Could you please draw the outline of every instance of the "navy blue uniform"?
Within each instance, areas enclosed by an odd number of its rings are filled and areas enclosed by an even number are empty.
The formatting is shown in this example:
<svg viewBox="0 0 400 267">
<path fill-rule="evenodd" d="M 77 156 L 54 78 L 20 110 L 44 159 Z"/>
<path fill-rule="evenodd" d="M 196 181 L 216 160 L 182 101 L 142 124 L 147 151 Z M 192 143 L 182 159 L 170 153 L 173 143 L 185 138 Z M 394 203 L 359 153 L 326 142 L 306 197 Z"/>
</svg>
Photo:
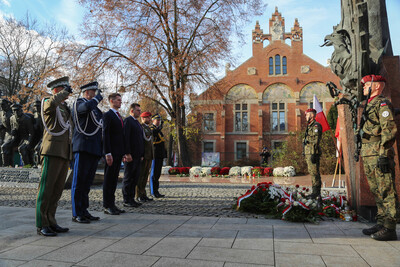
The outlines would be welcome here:
<svg viewBox="0 0 400 267">
<path fill-rule="evenodd" d="M 75 127 L 72 141 L 72 145 L 74 156 L 73 179 L 71 189 L 72 211 L 74 217 L 81 216 L 87 216 L 90 214 L 87 210 L 89 206 L 89 196 L 90 187 L 94 179 L 99 160 L 102 154 L 102 131 L 101 127 L 102 113 L 97 106 L 103 97 L 97 95 L 90 100 L 83 98 L 78 98 L 72 111 L 75 124 Z"/>
</svg>

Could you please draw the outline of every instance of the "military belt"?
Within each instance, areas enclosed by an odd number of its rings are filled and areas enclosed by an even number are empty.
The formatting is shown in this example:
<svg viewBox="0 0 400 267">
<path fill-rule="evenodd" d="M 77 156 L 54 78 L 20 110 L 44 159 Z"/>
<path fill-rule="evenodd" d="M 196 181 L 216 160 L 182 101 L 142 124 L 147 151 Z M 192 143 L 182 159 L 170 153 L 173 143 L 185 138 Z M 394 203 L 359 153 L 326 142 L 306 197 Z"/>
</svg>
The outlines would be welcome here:
<svg viewBox="0 0 400 267">
<path fill-rule="evenodd" d="M 371 136 L 367 139 L 368 138 L 362 138 L 362 142 L 363 144 L 368 143 L 377 142 L 381 140 L 381 137 L 379 136 Z"/>
</svg>

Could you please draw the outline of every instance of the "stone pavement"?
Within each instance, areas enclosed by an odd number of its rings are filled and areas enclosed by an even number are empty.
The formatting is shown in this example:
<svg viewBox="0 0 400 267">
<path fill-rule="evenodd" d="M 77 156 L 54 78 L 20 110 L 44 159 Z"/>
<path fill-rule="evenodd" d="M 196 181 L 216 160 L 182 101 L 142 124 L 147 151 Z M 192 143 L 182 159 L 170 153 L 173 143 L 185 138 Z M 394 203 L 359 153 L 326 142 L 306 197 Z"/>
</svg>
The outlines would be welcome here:
<svg viewBox="0 0 400 267">
<path fill-rule="evenodd" d="M 375 241 L 361 234 L 361 229 L 369 226 L 361 222 L 346 222 L 338 220 L 323 221 L 319 224 L 290 223 L 285 221 L 260 218 L 239 218 L 169 215 L 144 214 L 131 211 L 118 216 L 105 215 L 101 212 L 93 212 L 94 215 L 102 217 L 100 221 L 89 224 L 79 224 L 71 222 L 71 211 L 59 209 L 57 213 L 58 224 L 71 228 L 69 232 L 55 237 L 43 237 L 36 234 L 34 223 L 34 208 L 0 207 L 0 266 L 174 266 L 222 266 L 226 267 L 255 266 L 400 266 L 400 241 L 384 242 Z"/>
</svg>

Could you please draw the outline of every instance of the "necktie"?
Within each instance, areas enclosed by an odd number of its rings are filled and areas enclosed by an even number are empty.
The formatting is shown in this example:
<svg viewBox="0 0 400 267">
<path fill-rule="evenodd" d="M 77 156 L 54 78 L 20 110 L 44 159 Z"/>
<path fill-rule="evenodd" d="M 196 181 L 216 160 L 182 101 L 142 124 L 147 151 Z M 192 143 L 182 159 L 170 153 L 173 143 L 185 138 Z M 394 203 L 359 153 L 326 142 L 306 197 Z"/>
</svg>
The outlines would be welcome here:
<svg viewBox="0 0 400 267">
<path fill-rule="evenodd" d="M 124 123 L 123 125 L 123 122 L 122 118 L 118 111 L 116 113 L 118 116 L 121 122 L 123 128 Z"/>
</svg>

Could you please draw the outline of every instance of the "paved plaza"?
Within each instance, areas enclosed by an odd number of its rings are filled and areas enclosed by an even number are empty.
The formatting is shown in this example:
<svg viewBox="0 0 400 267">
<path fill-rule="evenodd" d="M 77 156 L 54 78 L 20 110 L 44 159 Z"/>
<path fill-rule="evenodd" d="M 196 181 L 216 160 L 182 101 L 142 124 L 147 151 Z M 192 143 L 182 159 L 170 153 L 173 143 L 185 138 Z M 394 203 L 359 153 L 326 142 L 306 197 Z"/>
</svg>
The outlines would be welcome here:
<svg viewBox="0 0 400 267">
<path fill-rule="evenodd" d="M 58 223 L 62 226 L 71 228 L 69 232 L 55 237 L 44 237 L 37 235 L 34 223 L 34 210 L 36 190 L 33 186 L 0 187 L 0 266 L 186 266 L 340 266 L 400 266 L 400 241 L 379 242 L 361 234 L 361 229 L 371 226 L 365 222 L 346 222 L 336 219 L 328 219 L 317 224 L 297 223 L 267 219 L 262 216 L 237 212 L 232 208 L 238 195 L 242 194 L 249 188 L 250 184 L 207 184 L 185 183 L 163 183 L 162 192 L 168 197 L 144 204 L 139 208 L 126 209 L 127 213 L 117 216 L 106 215 L 101 212 L 102 189 L 98 185 L 91 190 L 91 211 L 94 215 L 102 217 L 100 221 L 89 224 L 79 224 L 71 221 L 70 190 L 64 191 L 57 214 Z M 121 208 L 122 193 L 117 189 L 117 203 Z"/>
</svg>

